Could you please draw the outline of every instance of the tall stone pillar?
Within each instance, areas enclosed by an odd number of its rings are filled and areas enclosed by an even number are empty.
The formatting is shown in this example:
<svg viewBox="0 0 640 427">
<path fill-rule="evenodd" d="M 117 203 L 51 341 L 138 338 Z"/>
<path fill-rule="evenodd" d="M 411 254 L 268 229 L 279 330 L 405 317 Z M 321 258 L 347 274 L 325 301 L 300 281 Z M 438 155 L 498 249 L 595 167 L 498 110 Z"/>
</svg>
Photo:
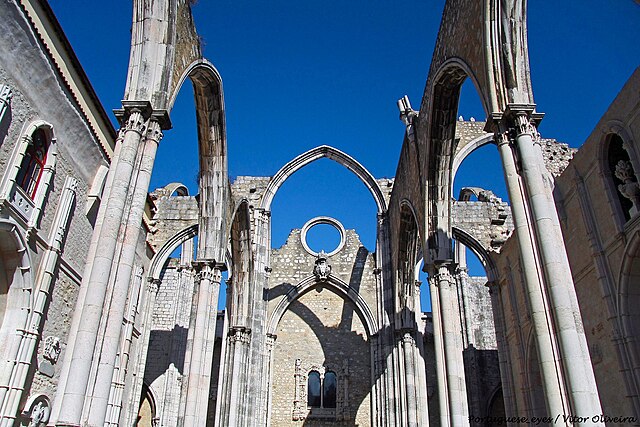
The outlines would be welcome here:
<svg viewBox="0 0 640 427">
<path fill-rule="evenodd" d="M 118 418 L 124 420 L 123 425 L 128 426 L 134 425 L 136 419 L 139 411 L 140 399 L 144 382 L 144 375 L 146 364 L 148 345 L 151 330 L 153 313 L 159 289 L 161 284 L 161 280 L 148 277 L 143 292 L 140 304 L 141 308 L 140 310 L 141 316 L 140 328 L 142 332 L 140 342 L 146 344 L 140 346 L 139 353 L 137 356 L 137 365 L 132 370 L 133 382 L 131 386 L 131 390 L 126 403 L 126 410 L 124 415 Z"/>
<path fill-rule="evenodd" d="M 431 299 L 432 304 L 434 348 L 439 410 L 440 422 L 441 426 L 450 426 L 450 421 L 448 391 L 448 386 L 446 360 L 444 350 L 444 341 L 441 309 L 440 304 L 439 287 L 435 276 L 431 276 L 429 280 Z"/>
<path fill-rule="evenodd" d="M 99 359 L 93 387 L 90 391 L 87 402 L 88 407 L 87 426 L 104 426 L 109 399 L 111 384 L 115 368 L 116 356 L 120 347 L 122 328 L 131 279 L 135 261 L 136 250 L 141 229 L 142 219 L 144 211 L 155 157 L 162 134 L 159 122 L 152 118 L 148 122 L 138 162 L 135 166 L 136 173 L 132 178 L 133 193 L 129 212 L 123 216 L 127 219 L 124 231 L 119 237 L 119 254 L 114 258 L 113 271 L 115 275 L 111 300 L 109 305 L 104 336 L 97 352 Z"/>
<path fill-rule="evenodd" d="M 553 314 L 554 328 L 563 365 L 567 391 L 571 401 L 570 412 L 574 414 L 600 414 L 602 410 L 599 400 L 595 378 L 589 355 L 566 251 L 558 217 L 550 186 L 545 183 L 544 178 L 547 174 L 541 151 L 534 146 L 539 143 L 539 137 L 533 121 L 539 119 L 534 112 L 535 105 L 510 104 L 505 113 L 505 125 L 511 129 L 515 137 L 515 145 L 522 170 L 522 181 L 527 206 L 529 210 L 535 241 L 535 248 L 539 256 L 551 310 Z"/>
<path fill-rule="evenodd" d="M 272 334 L 267 334 L 265 345 L 266 347 L 264 377 L 264 384 L 263 389 L 265 392 L 264 406 L 265 418 L 264 426 L 270 426 L 270 410 L 272 399 L 270 381 L 272 377 L 273 357 L 273 352 L 277 336 Z"/>
<path fill-rule="evenodd" d="M 206 425 L 215 337 L 217 306 L 221 276 L 220 267 L 213 261 L 201 261 L 194 262 L 194 266 L 198 272 L 198 277 L 196 281 L 196 290 L 193 304 L 194 308 L 190 329 L 193 329 L 193 339 L 190 357 L 189 370 L 186 374 L 187 384 L 185 402 L 184 427 L 197 427 Z"/>
<path fill-rule="evenodd" d="M 464 367 L 460 314 L 456 289 L 456 282 L 452 274 L 453 265 L 449 264 L 441 264 L 436 267 L 436 273 L 433 278 L 434 282 L 438 289 L 439 305 L 438 309 L 441 320 L 444 363 L 446 374 L 446 394 L 442 393 L 439 397 L 448 399 L 448 408 L 443 408 L 441 403 L 441 409 L 447 409 L 449 416 L 448 422 L 442 425 L 461 426 L 469 426 L 469 416 Z M 435 332 L 435 312 L 434 314 L 434 334 Z M 442 374 L 439 368 L 437 374 Z"/>
<path fill-rule="evenodd" d="M 223 397 L 225 401 L 224 411 L 221 415 L 221 420 L 220 425 L 237 426 L 241 426 L 246 425 L 246 421 L 247 377 L 250 338 L 251 330 L 243 327 L 231 327 L 227 338 L 228 352 L 229 356 L 228 361 L 225 365 L 225 375 L 229 375 Z"/>
<path fill-rule="evenodd" d="M 551 413 L 568 413 L 568 404 L 563 384 L 560 380 L 562 372 L 551 318 L 541 269 L 536 258 L 533 232 L 529 217 L 526 211 L 526 204 L 513 150 L 508 129 L 501 128 L 496 134 L 496 141 L 501 158 L 505 175 L 505 179 L 510 200 L 512 213 L 522 269 L 536 341 L 536 345 L 547 409 Z"/>
<path fill-rule="evenodd" d="M 418 413 L 417 390 L 416 386 L 417 374 L 415 367 L 414 352 L 415 342 L 412 330 L 402 330 L 402 345 L 404 364 L 404 379 L 407 408 L 407 418 L 406 416 L 407 426 L 418 426 Z"/>
<path fill-rule="evenodd" d="M 142 288 L 144 270 L 141 266 L 137 265 L 134 270 L 134 274 L 131 283 L 123 331 L 121 335 L 118 353 L 116 360 L 109 397 L 109 404 L 104 426 L 114 427 L 118 426 L 123 404 L 123 400 L 126 382 L 126 378 L 132 347 L 134 326 L 136 321 L 136 316 L 139 310 L 138 304 L 140 303 L 144 292 Z"/>
<path fill-rule="evenodd" d="M 74 321 L 77 328 L 70 351 L 65 357 L 67 375 L 61 391 L 60 410 L 56 426 L 80 426 L 83 407 L 88 388 L 94 353 L 106 298 L 108 285 L 116 252 L 116 248 L 122 222 L 125 217 L 125 205 L 130 194 L 130 186 L 134 171 L 139 145 L 146 130 L 146 119 L 139 109 L 133 108 L 128 111 L 129 115 L 121 130 L 110 172 L 108 196 L 101 207 L 103 221 L 100 228 L 96 228 L 92 241 L 94 252 L 88 260 L 82 285 L 85 291 L 80 294 Z"/>
</svg>

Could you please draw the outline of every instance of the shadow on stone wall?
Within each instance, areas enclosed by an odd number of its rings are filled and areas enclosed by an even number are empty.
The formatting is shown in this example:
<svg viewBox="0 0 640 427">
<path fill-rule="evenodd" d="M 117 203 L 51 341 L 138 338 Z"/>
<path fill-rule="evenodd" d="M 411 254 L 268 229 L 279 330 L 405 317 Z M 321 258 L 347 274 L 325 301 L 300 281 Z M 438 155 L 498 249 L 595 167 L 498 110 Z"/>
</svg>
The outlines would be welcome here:
<svg viewBox="0 0 640 427">
<path fill-rule="evenodd" d="M 145 382 L 151 384 L 166 372 L 172 364 L 179 374 L 183 374 L 188 329 L 175 324 L 172 330 L 151 330 L 149 340 L 149 349 L 147 357 L 145 373 Z"/>
</svg>

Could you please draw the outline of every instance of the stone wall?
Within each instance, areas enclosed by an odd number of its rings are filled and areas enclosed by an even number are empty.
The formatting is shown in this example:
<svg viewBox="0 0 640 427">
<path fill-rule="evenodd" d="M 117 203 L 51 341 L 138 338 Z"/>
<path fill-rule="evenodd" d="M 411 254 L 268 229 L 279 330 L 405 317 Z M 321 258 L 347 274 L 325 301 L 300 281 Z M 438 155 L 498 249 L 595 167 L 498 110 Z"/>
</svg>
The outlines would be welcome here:
<svg viewBox="0 0 640 427">
<path fill-rule="evenodd" d="M 272 404 L 271 408 L 271 425 L 334 425 L 328 421 L 322 421 L 316 409 L 308 410 L 306 398 L 300 395 L 306 393 L 306 377 L 311 370 L 326 370 L 336 372 L 338 385 L 338 406 L 327 418 L 344 421 L 349 425 L 371 425 L 371 352 L 368 334 L 359 310 L 350 299 L 338 293 L 325 282 L 319 281 L 291 303 L 277 324 L 271 381 Z M 301 281 L 312 276 L 316 258 L 305 251 L 300 240 L 300 230 L 293 230 L 283 248 L 272 250 L 268 297 L 269 301 L 269 317 L 273 316 L 274 309 L 283 296 Z M 327 259 L 332 268 L 331 273 L 347 284 L 361 296 L 371 311 L 375 307 L 376 295 L 374 269 L 374 257 L 362 245 L 354 230 L 346 230 L 345 245 L 341 251 Z M 296 377 L 296 363 L 298 359 L 300 364 L 299 371 L 304 377 Z M 296 378 L 300 387 L 296 396 Z M 297 406 L 294 412 L 294 400 Z"/>
<path fill-rule="evenodd" d="M 35 310 L 43 310 L 42 320 L 22 327 L 36 331 L 38 339 L 21 397 L 20 412 L 29 397 L 43 394 L 53 402 L 60 375 L 60 368 L 66 352 L 72 317 L 76 304 L 93 229 L 93 218 L 86 214 L 89 190 L 100 166 L 108 166 L 109 158 L 100 138 L 108 137 L 112 145 L 115 134 L 101 106 L 92 100 L 87 82 L 71 81 L 68 73 L 78 72 L 72 51 L 60 53 L 61 46 L 46 46 L 34 28 L 35 22 L 44 17 L 27 17 L 24 10 L 14 2 L 3 2 L 0 6 L 0 33 L 8 36 L 0 37 L 0 85 L 6 85 L 11 91 L 12 96 L 0 121 L 0 181 L 4 182 L 12 164 L 11 159 L 16 152 L 28 126 L 35 121 L 42 121 L 52 125 L 57 151 L 55 166 L 43 204 L 39 223 L 30 231 L 9 207 L 7 200 L 0 200 L 0 220 L 17 225 L 17 232 L 30 242 L 28 249 L 31 263 L 29 267 L 32 283 L 27 283 L 23 293 L 35 300 L 37 290 L 51 277 L 51 282 L 44 307 Z M 56 236 L 52 226 L 68 176 L 76 179 L 75 201 L 71 206 L 69 222 L 65 231 L 60 254 L 53 255 L 56 265 L 46 265 L 41 261 Z M 54 360 L 44 359 L 43 354 L 46 339 L 59 339 L 61 351 Z M 10 283 L 7 305 L 15 308 L 22 305 L 22 313 L 30 313 L 34 306 L 24 303 L 23 297 L 13 298 Z M 0 371 L 11 372 L 13 361 L 5 359 L 5 351 L 10 347 L 0 338 Z M 98 121 L 111 133 L 105 135 L 93 128 Z M 3 329 L 0 336 L 17 337 L 25 335 Z M 100 112 L 99 117 L 86 115 L 92 109 Z M 62 34 L 52 35 L 52 39 L 65 39 Z M 1 239 L 8 241 L 12 238 L 2 233 Z M 59 60 L 68 60 L 67 64 L 58 64 Z"/>
<path fill-rule="evenodd" d="M 296 360 L 300 360 L 304 377 L 300 381 L 306 391 L 306 376 L 315 367 L 321 367 L 336 373 L 339 399 L 336 417 L 339 421 L 346 421 L 352 425 L 369 425 L 371 421 L 370 404 L 371 375 L 369 339 L 361 320 L 355 313 L 353 304 L 320 285 L 302 296 L 291 304 L 279 323 L 274 351 L 274 364 L 272 380 L 271 426 L 310 426 L 335 425 L 335 420 L 325 422 L 311 417 L 307 410 L 307 402 L 303 395 L 300 403 L 307 419 L 293 421 L 296 387 Z M 350 313 L 346 318 L 345 311 Z"/>
</svg>

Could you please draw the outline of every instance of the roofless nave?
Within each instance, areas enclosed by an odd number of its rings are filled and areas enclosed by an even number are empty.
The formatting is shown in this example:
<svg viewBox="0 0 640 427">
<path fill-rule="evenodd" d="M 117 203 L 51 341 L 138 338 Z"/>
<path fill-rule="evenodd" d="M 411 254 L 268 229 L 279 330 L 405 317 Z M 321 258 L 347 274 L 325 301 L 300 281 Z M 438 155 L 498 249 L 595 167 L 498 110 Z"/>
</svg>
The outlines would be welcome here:
<svg viewBox="0 0 640 427">
<path fill-rule="evenodd" d="M 13 0 L 0 4 L 0 84 L 1 233 L 0 426 L 376 425 L 491 425 L 490 419 L 519 418 L 535 424 L 548 416 L 566 425 L 617 425 L 639 415 L 637 293 L 634 288 L 638 267 L 638 152 L 640 71 L 636 71 L 579 152 L 540 136 L 536 129 L 543 116 L 535 108 L 529 70 L 524 1 L 447 1 L 419 112 L 404 97 L 398 104 L 406 130 L 395 179 L 377 179 L 349 154 L 328 146 L 319 146 L 294 158 L 271 177 L 241 177 L 229 182 L 222 80 L 215 67 L 202 56 L 188 0 L 134 1 L 130 68 L 122 108 L 116 112 L 122 127 L 116 134 L 45 0 Z M 370 192 L 378 210 L 375 252 L 368 252 L 355 232 L 331 217 L 312 218 L 278 250 L 271 246 L 271 203 L 279 188 L 293 173 L 321 158 L 331 159 L 354 173 Z M 148 193 L 156 153 L 178 92 L 188 78 L 194 84 L 200 166 L 198 196 L 176 183 Z M 489 191 L 471 186 L 452 198 L 453 175 L 466 155 L 484 144 L 494 144 L 500 154 L 511 207 Z M 459 88 L 467 77 L 475 84 L 488 117 L 486 122 L 456 121 Z M 316 252 L 307 243 L 306 232 L 319 223 L 337 228 L 341 242 L 332 253 Z M 485 265 L 487 278 L 468 277 L 463 247 L 473 250 Z M 420 313 L 419 268 L 427 272 L 433 313 Z M 217 312 L 218 295 L 223 271 L 229 272 L 226 310 Z M 180 247 L 180 258 L 170 257 Z"/>
</svg>

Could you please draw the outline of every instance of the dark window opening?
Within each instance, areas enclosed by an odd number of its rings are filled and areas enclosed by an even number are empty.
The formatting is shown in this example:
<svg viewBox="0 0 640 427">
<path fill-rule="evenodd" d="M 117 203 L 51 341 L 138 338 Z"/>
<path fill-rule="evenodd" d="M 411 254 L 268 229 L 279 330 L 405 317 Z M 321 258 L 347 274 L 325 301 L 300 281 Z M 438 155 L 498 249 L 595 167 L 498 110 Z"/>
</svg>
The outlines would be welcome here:
<svg viewBox="0 0 640 427">
<path fill-rule="evenodd" d="M 311 408 L 317 408 L 334 409 L 337 405 L 337 378 L 335 373 L 331 371 L 326 372 L 322 379 L 318 371 L 311 371 L 308 376 L 307 399 L 307 405 Z"/>
<path fill-rule="evenodd" d="M 307 405 L 310 407 L 321 407 L 321 387 L 320 374 L 316 371 L 311 371 L 308 376 L 308 382 Z"/>
<path fill-rule="evenodd" d="M 323 408 L 336 408 L 336 398 L 337 384 L 336 377 L 335 373 L 331 372 L 327 372 L 324 377 L 323 390 Z"/>
<path fill-rule="evenodd" d="M 16 180 L 17 184 L 26 192 L 29 197 L 34 198 L 40 181 L 45 164 L 49 142 L 44 130 L 39 127 L 32 136 L 32 143 L 30 143 L 23 157 Z"/>
</svg>

